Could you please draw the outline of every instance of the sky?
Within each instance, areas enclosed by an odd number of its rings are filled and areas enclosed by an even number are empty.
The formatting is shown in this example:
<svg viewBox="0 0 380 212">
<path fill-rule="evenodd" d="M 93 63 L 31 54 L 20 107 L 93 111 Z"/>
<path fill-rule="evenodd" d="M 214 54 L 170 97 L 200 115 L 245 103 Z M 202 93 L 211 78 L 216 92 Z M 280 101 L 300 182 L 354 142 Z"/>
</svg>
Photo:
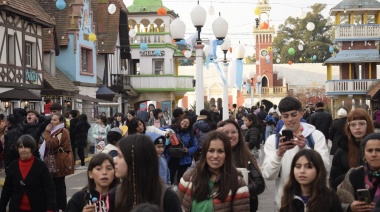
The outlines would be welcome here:
<svg viewBox="0 0 380 212">
<path fill-rule="evenodd" d="M 203 38 L 215 39 L 212 30 L 212 23 L 220 12 L 222 17 L 229 23 L 228 36 L 231 40 L 233 50 L 240 42 L 246 47 L 246 56 L 250 56 L 254 54 L 255 50 L 254 48 L 253 29 L 255 25 L 255 18 L 257 17 L 254 13 L 258 0 L 200 0 L 200 5 L 208 12 L 211 5 L 213 6 L 215 12 L 213 16 L 208 13 L 205 25 L 202 29 L 201 36 Z M 297 14 L 303 9 L 310 12 L 310 6 L 316 3 L 322 3 L 327 5 L 326 9 L 321 14 L 328 18 L 329 10 L 343 0 L 268 0 L 271 5 L 270 18 L 270 26 L 274 26 L 275 30 L 277 30 L 279 25 L 283 23 L 290 16 L 297 17 Z M 197 0 L 162 0 L 164 6 L 175 11 L 186 24 L 186 31 L 185 38 L 189 37 L 196 32 L 196 30 L 192 23 L 190 16 L 190 12 L 197 4 Z"/>
</svg>

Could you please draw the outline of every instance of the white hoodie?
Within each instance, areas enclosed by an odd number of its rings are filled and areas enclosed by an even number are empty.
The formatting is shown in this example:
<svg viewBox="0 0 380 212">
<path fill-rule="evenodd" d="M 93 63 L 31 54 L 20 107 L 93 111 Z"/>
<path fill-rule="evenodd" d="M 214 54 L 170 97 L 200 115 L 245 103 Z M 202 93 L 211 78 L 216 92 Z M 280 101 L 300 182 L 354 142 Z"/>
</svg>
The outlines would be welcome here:
<svg viewBox="0 0 380 212">
<path fill-rule="evenodd" d="M 292 161 L 295 154 L 300 150 L 299 146 L 295 146 L 293 149 L 289 150 L 284 153 L 283 157 L 279 157 L 276 153 L 276 142 L 275 133 L 266 139 L 264 148 L 265 156 L 263 164 L 261 168 L 263 176 L 265 180 L 276 180 L 275 187 L 275 211 L 279 211 L 281 204 L 281 198 L 283 194 L 283 187 L 287 182 L 289 177 L 291 166 Z M 325 138 L 322 132 L 316 130 L 314 126 L 306 123 L 300 122 L 303 127 L 302 135 L 305 137 L 309 136 L 311 133 L 314 141 L 314 148 L 321 156 L 323 160 L 325 166 L 328 171 L 330 166 L 328 149 Z M 280 132 L 280 134 L 284 128 L 285 130 L 285 124 Z M 306 144 L 304 148 L 310 148 Z"/>
</svg>

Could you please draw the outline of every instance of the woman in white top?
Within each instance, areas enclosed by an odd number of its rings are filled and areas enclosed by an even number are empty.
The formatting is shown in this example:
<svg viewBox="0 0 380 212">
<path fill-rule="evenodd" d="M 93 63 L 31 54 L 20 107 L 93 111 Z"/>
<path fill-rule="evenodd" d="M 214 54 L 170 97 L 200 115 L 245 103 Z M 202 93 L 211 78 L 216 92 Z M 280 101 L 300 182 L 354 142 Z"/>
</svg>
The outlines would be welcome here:
<svg viewBox="0 0 380 212">
<path fill-rule="evenodd" d="M 128 124 L 128 135 L 130 135 L 138 133 L 144 134 L 147 132 L 153 132 L 166 137 L 170 137 L 170 133 L 166 131 L 163 131 L 159 129 L 154 126 L 146 126 L 144 122 L 140 118 L 136 117 L 135 116 Z"/>
<path fill-rule="evenodd" d="M 94 142 L 95 147 L 97 146 L 99 142 L 104 141 L 104 142 L 107 146 L 107 135 L 110 130 L 110 126 L 108 124 L 107 126 L 107 121 L 106 117 L 102 116 L 100 116 L 95 119 L 97 124 L 94 126 L 92 134 L 95 144 Z M 94 153 L 96 154 L 98 153 L 97 148 L 95 148 Z"/>
</svg>

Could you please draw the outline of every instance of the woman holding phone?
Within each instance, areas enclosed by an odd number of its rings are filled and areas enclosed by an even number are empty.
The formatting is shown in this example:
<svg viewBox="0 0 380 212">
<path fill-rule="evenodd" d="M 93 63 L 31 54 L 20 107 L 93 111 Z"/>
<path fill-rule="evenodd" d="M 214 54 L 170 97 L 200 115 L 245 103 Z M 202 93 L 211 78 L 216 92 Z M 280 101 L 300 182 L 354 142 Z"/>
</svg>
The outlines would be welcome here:
<svg viewBox="0 0 380 212">
<path fill-rule="evenodd" d="M 368 135 L 367 135 L 361 143 L 361 152 L 364 157 L 364 165 L 359 167 L 350 169 L 345 177 L 344 181 L 338 186 L 337 193 L 342 203 L 343 209 L 346 211 L 371 211 L 375 205 L 380 199 L 380 133 L 373 133 Z"/>
</svg>

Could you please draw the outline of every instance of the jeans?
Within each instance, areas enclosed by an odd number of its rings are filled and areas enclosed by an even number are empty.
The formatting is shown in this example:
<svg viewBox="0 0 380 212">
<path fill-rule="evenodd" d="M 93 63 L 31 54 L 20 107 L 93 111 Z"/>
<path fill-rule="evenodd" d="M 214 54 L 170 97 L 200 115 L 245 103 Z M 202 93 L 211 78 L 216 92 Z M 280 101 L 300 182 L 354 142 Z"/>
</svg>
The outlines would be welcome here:
<svg viewBox="0 0 380 212">
<path fill-rule="evenodd" d="M 273 134 L 274 130 L 274 126 L 272 125 L 268 125 L 266 126 L 265 135 L 265 140 L 271 135 Z"/>
</svg>

